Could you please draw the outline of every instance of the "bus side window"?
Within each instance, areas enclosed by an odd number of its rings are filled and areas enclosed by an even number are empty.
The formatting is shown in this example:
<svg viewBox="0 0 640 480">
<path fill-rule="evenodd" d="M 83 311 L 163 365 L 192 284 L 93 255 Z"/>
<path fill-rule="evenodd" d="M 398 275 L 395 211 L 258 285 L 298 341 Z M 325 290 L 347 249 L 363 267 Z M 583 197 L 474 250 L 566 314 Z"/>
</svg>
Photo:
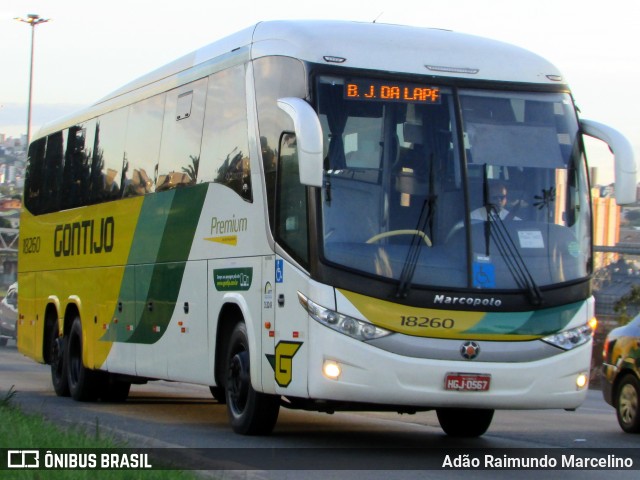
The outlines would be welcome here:
<svg viewBox="0 0 640 480">
<path fill-rule="evenodd" d="M 276 238 L 289 253 L 304 266 L 308 265 L 309 260 L 308 241 L 308 229 L 306 187 L 300 183 L 297 150 L 294 134 L 284 133 L 281 138 L 277 170 L 276 193 Z"/>
<path fill-rule="evenodd" d="M 87 123 L 85 144 L 91 149 L 91 155 L 88 161 L 90 165 L 89 194 L 88 204 L 95 204 L 117 199 L 121 197 L 121 186 L 126 175 L 127 167 L 126 163 L 125 140 L 129 108 L 123 108 L 100 116 L 95 122 L 91 121 Z"/>
<path fill-rule="evenodd" d="M 29 146 L 28 159 L 25 175 L 24 198 L 25 206 L 32 214 L 36 215 L 41 212 L 43 201 L 43 179 L 45 164 L 44 165 L 46 146 L 46 138 L 42 138 L 35 141 Z"/>
<path fill-rule="evenodd" d="M 275 231 L 275 186 L 276 177 L 274 169 L 277 164 L 273 161 L 275 152 L 280 140 L 281 132 L 292 129 L 293 125 L 289 116 L 277 106 L 277 99 L 285 97 L 308 98 L 305 68 L 301 61 L 290 57 L 271 56 L 259 58 L 253 62 L 255 83 L 256 106 L 258 113 L 258 119 L 265 177 L 269 217 L 269 221 L 272 231 Z"/>
<path fill-rule="evenodd" d="M 47 213 L 59 211 L 61 203 L 61 186 L 63 173 L 64 159 L 64 147 L 68 130 L 64 130 L 49 135 L 47 138 L 47 144 L 44 162 L 42 192 L 42 197 L 40 207 L 40 213 Z"/>
<path fill-rule="evenodd" d="M 165 107 L 159 158 L 159 167 L 156 190 L 160 191 L 183 186 L 194 185 L 198 182 L 201 146 L 208 78 L 204 78 L 175 89 L 167 93 Z"/>
<path fill-rule="evenodd" d="M 166 95 L 160 94 L 131 105 L 127 130 L 126 149 L 128 171 L 123 184 L 123 197 L 142 195 L 153 192 L 155 188 L 155 175 L 159 155 Z"/>
<path fill-rule="evenodd" d="M 201 154 L 202 167 L 200 175 L 203 181 L 211 181 L 222 184 L 231 189 L 247 201 L 252 202 L 251 177 L 247 120 L 247 110 L 245 84 L 245 65 L 238 65 L 211 75 L 209 79 Z"/>
<path fill-rule="evenodd" d="M 62 209 L 68 209 L 82 206 L 85 198 L 83 190 L 84 180 L 88 175 L 88 166 L 85 148 L 85 129 L 80 125 L 76 125 L 69 128 L 66 143 L 64 166 L 64 172 L 62 182 Z"/>
</svg>

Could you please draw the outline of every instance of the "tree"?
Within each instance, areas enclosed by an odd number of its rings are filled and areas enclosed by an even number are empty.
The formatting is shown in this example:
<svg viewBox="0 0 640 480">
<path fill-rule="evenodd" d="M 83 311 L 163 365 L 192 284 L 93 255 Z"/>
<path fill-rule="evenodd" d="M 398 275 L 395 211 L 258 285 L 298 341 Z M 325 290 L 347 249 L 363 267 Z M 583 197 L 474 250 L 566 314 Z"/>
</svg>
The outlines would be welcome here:
<svg viewBox="0 0 640 480">
<path fill-rule="evenodd" d="M 640 309 L 640 285 L 632 285 L 631 290 L 617 301 L 614 306 L 614 311 L 618 316 L 618 321 L 620 325 L 626 325 L 631 319 Z"/>
<path fill-rule="evenodd" d="M 636 227 L 640 227 L 640 210 L 638 209 L 625 209 L 625 212 L 624 217 L 627 222 L 629 226 Z"/>
<path fill-rule="evenodd" d="M 199 156 L 195 157 L 195 156 L 190 155 L 190 157 L 192 164 L 187 167 L 183 167 L 182 170 L 190 179 L 190 184 L 196 184 L 198 175 L 200 158 Z"/>
</svg>

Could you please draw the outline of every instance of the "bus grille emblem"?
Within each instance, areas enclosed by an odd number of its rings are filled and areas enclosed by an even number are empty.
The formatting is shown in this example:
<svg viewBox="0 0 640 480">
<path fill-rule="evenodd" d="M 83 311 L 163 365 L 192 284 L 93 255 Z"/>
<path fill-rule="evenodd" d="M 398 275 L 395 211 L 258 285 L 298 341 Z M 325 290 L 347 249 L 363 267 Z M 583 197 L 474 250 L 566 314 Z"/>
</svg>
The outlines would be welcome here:
<svg viewBox="0 0 640 480">
<path fill-rule="evenodd" d="M 460 349 L 460 352 L 463 358 L 470 360 L 475 359 L 479 355 L 480 351 L 480 346 L 476 342 L 468 341 L 463 343 Z"/>
</svg>

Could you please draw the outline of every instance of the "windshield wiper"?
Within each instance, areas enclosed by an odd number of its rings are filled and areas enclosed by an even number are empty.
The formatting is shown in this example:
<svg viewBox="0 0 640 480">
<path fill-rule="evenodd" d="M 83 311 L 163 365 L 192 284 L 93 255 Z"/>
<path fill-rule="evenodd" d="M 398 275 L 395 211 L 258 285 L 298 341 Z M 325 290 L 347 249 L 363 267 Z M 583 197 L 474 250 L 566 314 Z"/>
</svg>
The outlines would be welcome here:
<svg viewBox="0 0 640 480">
<path fill-rule="evenodd" d="M 402 271 L 399 278 L 399 284 L 396 293 L 396 298 L 406 298 L 411 286 L 412 281 L 420 254 L 420 247 L 423 239 L 418 235 L 414 235 L 411 242 L 407 256 L 404 263 Z M 429 179 L 429 193 L 422 206 L 416 229 L 417 232 L 424 232 L 425 228 L 431 224 L 436 205 L 437 195 L 433 194 L 434 188 L 433 153 L 430 158 Z"/>
<path fill-rule="evenodd" d="M 490 235 L 494 242 L 508 269 L 519 288 L 527 291 L 531 304 L 535 306 L 541 305 L 543 299 L 542 294 L 524 260 L 507 229 L 495 205 L 491 204 L 487 204 L 487 227 L 490 231 Z M 489 245 L 487 239 L 487 255 L 489 252 Z"/>
<path fill-rule="evenodd" d="M 412 279 L 414 275 L 421 249 L 421 245 L 423 241 L 421 236 L 416 234 L 412 238 L 408 253 L 404 263 L 402 271 L 400 275 L 398 288 L 396 294 L 396 298 L 405 298 L 410 288 Z M 416 232 L 423 232 L 432 216 L 434 209 L 436 198 L 435 194 L 430 196 L 424 201 L 416 230 Z"/>
<path fill-rule="evenodd" d="M 500 216 L 497 205 L 492 203 L 488 177 L 488 165 L 484 163 L 483 174 L 483 192 L 484 208 L 486 208 L 486 220 L 484 228 L 486 256 L 490 257 L 490 239 L 494 240 L 498 250 L 514 280 L 519 288 L 528 292 L 529 299 L 532 305 L 537 306 L 541 304 L 543 299 L 542 294 L 525 262 Z"/>
</svg>

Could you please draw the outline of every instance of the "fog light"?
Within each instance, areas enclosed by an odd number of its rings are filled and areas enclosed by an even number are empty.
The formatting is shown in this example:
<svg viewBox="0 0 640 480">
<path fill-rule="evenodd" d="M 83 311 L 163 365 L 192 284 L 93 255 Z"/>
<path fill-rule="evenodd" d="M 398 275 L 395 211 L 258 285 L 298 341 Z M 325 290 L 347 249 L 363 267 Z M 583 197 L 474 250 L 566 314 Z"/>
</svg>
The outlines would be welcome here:
<svg viewBox="0 0 640 480">
<path fill-rule="evenodd" d="M 323 372 L 326 377 L 333 380 L 337 380 L 341 373 L 341 369 L 339 365 L 334 361 L 330 361 L 328 360 L 324 362 L 323 368 Z"/>
<path fill-rule="evenodd" d="M 581 375 L 580 373 L 576 379 L 576 384 L 578 388 L 578 389 L 582 389 L 586 387 L 588 383 L 588 377 L 586 374 L 582 373 Z"/>
</svg>

